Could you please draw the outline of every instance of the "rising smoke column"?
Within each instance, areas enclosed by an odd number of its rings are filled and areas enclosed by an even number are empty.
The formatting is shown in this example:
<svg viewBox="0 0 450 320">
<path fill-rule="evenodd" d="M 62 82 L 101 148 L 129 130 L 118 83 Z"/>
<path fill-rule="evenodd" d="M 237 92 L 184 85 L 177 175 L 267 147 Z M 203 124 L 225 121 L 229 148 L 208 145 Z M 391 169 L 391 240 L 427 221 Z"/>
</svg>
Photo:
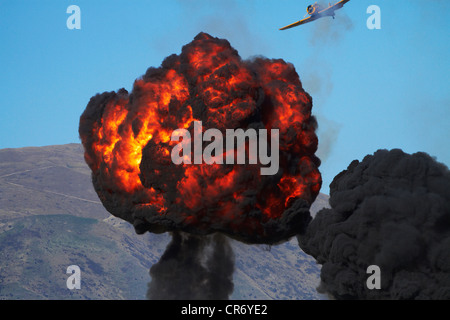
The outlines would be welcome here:
<svg viewBox="0 0 450 320">
<path fill-rule="evenodd" d="M 303 231 L 311 219 L 308 209 L 321 188 L 320 161 L 314 154 L 317 150 L 316 119 L 311 115 L 312 99 L 304 90 L 293 65 L 280 60 L 272 60 L 260 57 L 252 60 L 243 60 L 227 41 L 200 32 L 193 41 L 183 47 L 180 55 L 173 54 L 165 59 L 159 68 L 149 68 L 143 76 L 135 81 L 131 93 L 124 89 L 95 95 L 90 100 L 80 119 L 79 132 L 85 151 L 85 159 L 91 170 L 94 188 L 106 209 L 112 214 L 133 224 L 137 233 L 152 232 L 156 233 L 173 232 L 173 238 L 162 258 L 151 270 L 152 281 L 149 286 L 148 296 L 153 299 L 202 298 L 224 298 L 232 291 L 231 273 L 234 259 L 230 248 L 222 236 L 210 235 L 219 232 L 248 243 L 278 243 Z M 201 120 L 203 130 L 218 129 L 224 137 L 228 129 L 279 130 L 279 168 L 275 175 L 261 175 L 261 164 L 249 164 L 248 144 L 234 153 L 245 152 L 246 164 L 174 164 L 171 159 L 172 149 L 178 144 L 170 139 L 175 129 L 187 129 L 194 138 L 194 124 Z M 216 291 L 214 296 L 210 287 L 221 285 Z M 268 153 L 278 152 L 269 145 Z M 178 274 L 184 270 L 190 270 L 185 274 Z M 208 144 L 203 142 L 202 151 Z"/>
<path fill-rule="evenodd" d="M 407 154 L 400 150 L 396 149 L 391 151 L 381 150 L 372 155 L 366 156 L 362 162 L 354 160 L 346 170 L 337 175 L 330 186 L 331 193 L 330 201 L 331 209 L 322 209 L 311 222 L 305 234 L 298 236 L 300 247 L 322 264 L 320 291 L 326 292 L 339 299 L 450 299 L 450 172 L 448 168 L 424 153 Z M 369 290 L 365 283 L 370 274 L 365 273 L 369 265 L 378 265 L 381 270 L 381 290 Z"/>
<path fill-rule="evenodd" d="M 172 240 L 158 263 L 154 264 L 150 269 L 150 273 L 152 280 L 149 284 L 147 295 L 149 299 L 180 300 L 220 300 L 227 299 L 233 291 L 234 254 L 231 246 L 226 237 L 220 234 L 205 236 L 190 235 L 186 233 L 174 232 Z"/>
<path fill-rule="evenodd" d="M 130 94 L 123 88 L 117 92 L 106 92 L 92 97 L 80 119 L 79 133 L 85 149 L 85 159 L 91 169 L 94 187 L 106 209 L 114 215 L 132 223 L 138 233 L 151 232 L 181 231 L 202 235 L 220 231 L 239 240 L 251 243 L 273 243 L 282 241 L 302 230 L 310 220 L 309 207 L 316 197 L 321 187 L 321 178 L 318 168 L 320 161 L 314 154 L 317 150 L 316 119 L 311 115 L 312 99 L 303 89 L 298 75 L 292 65 L 283 61 L 258 58 L 247 61 L 242 59 L 226 40 L 214 38 L 201 32 L 192 42 L 182 48 L 181 54 L 168 56 L 159 68 L 149 68 L 143 77 L 136 80 Z M 178 128 L 188 129 L 193 138 L 194 121 L 202 121 L 203 129 L 216 128 L 226 135 L 226 129 L 274 129 L 279 129 L 279 155 L 280 169 L 275 175 L 265 176 L 260 174 L 261 164 L 248 164 L 248 154 L 244 149 L 237 152 L 246 152 L 246 164 L 190 164 L 174 165 L 171 160 L 172 148 L 179 142 L 171 141 L 171 133 Z"/>
</svg>

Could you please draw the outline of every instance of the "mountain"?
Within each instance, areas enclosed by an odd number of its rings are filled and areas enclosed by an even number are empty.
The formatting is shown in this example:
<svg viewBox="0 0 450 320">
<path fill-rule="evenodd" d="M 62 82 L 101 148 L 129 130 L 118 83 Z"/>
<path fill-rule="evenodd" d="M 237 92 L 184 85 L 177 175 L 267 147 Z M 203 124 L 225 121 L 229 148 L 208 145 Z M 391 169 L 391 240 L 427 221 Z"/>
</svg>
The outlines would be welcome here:
<svg viewBox="0 0 450 320">
<path fill-rule="evenodd" d="M 147 284 L 150 280 L 149 269 L 161 256 L 171 238 L 169 234 L 151 234 L 137 235 L 131 225 L 110 215 L 103 207 L 92 186 L 89 169 L 83 160 L 83 150 L 80 144 L 63 145 L 0 150 L 0 299 L 146 299 Z M 319 281 L 320 267 L 313 258 L 302 252 L 295 238 L 276 246 L 248 245 L 232 240 L 235 257 L 234 291 L 230 299 L 325 299 L 316 291 Z M 66 274 L 67 266 L 78 265 L 81 271 L 81 290 L 68 290 L 66 283 L 70 274 Z M 328 205 L 328 196 L 320 194 L 312 208 L 313 213 Z"/>
</svg>

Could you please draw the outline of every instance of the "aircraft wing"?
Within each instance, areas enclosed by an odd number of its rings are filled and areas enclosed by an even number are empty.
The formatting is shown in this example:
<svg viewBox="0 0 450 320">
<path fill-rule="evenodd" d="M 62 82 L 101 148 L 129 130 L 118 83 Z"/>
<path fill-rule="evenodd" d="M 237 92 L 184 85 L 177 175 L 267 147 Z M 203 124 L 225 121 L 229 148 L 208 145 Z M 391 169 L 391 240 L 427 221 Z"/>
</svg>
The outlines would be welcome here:
<svg viewBox="0 0 450 320">
<path fill-rule="evenodd" d="M 285 30 L 294 27 L 311 22 L 318 19 L 320 17 L 314 16 L 310 16 L 306 18 L 291 24 L 281 28 L 278 30 Z"/>
<path fill-rule="evenodd" d="M 342 0 L 338 2 L 333 6 L 337 9 L 342 8 L 346 3 L 350 1 L 351 0 Z"/>
<path fill-rule="evenodd" d="M 324 14 L 331 10 L 334 11 L 343 7 L 346 3 L 350 1 L 351 0 L 342 0 L 340 1 L 339 1 L 333 5 L 331 5 L 321 11 L 319 11 L 319 14 L 323 15 Z"/>
</svg>

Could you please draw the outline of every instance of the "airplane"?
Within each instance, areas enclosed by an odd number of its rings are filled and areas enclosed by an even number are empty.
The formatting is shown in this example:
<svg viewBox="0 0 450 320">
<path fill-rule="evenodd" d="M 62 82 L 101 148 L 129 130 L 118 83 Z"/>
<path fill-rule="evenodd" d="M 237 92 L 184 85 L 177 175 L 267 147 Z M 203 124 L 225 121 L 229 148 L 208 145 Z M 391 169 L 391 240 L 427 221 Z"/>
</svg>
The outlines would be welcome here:
<svg viewBox="0 0 450 320">
<path fill-rule="evenodd" d="M 314 4 L 307 6 L 307 13 L 308 17 L 296 22 L 281 28 L 278 30 L 284 30 L 304 24 L 311 22 L 323 17 L 330 16 L 334 19 L 335 17 L 335 11 L 343 7 L 346 3 L 351 0 L 341 0 L 332 5 L 333 4 L 329 3 L 328 7 L 324 7 L 324 6 L 315 2 Z"/>
</svg>

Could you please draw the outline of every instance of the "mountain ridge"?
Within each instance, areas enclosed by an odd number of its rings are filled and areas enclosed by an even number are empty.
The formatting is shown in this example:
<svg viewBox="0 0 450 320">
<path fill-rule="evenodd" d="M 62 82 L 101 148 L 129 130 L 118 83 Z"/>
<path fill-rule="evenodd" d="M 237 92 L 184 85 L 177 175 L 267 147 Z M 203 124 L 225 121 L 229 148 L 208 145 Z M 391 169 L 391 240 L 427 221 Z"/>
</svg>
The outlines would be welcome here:
<svg viewBox="0 0 450 320">
<path fill-rule="evenodd" d="M 110 215 L 103 207 L 92 186 L 89 167 L 84 163 L 82 144 L 73 143 L 62 145 L 0 149 L 0 253 L 2 257 L 0 264 L 0 299 L 144 299 L 150 277 L 147 270 L 158 261 L 171 237 L 167 234 L 158 235 L 152 234 L 137 235 L 131 225 Z M 247 245 L 231 239 L 235 257 L 234 291 L 230 299 L 325 299 L 314 289 L 318 286 L 320 269 L 313 258 L 303 253 L 298 246 L 298 241 L 294 238 L 278 246 Z M 82 289 L 69 291 L 66 286 L 66 267 L 72 264 L 78 264 L 82 272 Z M 321 193 L 312 207 L 313 213 L 328 205 L 328 197 Z"/>
</svg>

